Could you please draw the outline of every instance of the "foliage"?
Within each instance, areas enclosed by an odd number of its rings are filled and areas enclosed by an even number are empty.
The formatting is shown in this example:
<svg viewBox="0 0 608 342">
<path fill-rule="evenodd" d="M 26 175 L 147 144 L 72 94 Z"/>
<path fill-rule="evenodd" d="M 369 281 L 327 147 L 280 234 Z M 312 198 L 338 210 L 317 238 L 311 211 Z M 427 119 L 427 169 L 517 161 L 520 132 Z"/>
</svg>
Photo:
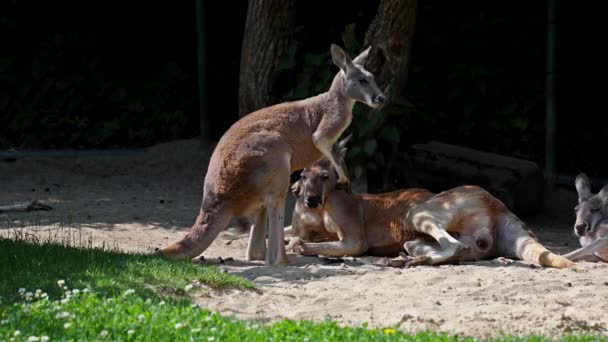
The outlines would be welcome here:
<svg viewBox="0 0 608 342">
<path fill-rule="evenodd" d="M 118 77 L 106 72 L 103 55 L 93 50 L 94 42 L 88 41 L 79 34 L 47 34 L 29 57 L 20 57 L 20 64 L 17 64 L 17 55 L 0 56 L 0 82 L 4 83 L 8 93 L 0 95 L 0 113 L 5 113 L 0 118 L 0 147 L 75 147 L 144 146 L 160 141 L 169 140 L 196 134 L 196 127 L 186 113 L 195 107 L 193 81 L 176 63 L 168 62 L 154 74 L 138 79 L 129 79 L 128 72 Z"/>
</svg>

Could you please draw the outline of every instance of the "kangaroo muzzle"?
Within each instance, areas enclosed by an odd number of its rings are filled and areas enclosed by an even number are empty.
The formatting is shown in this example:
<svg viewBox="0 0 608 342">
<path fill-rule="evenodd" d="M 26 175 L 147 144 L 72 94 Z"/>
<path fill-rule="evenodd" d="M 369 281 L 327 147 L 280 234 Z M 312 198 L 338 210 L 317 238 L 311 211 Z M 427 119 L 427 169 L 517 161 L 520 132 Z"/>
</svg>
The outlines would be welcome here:
<svg viewBox="0 0 608 342">
<path fill-rule="evenodd" d="M 373 104 L 378 106 L 383 105 L 386 103 L 386 98 L 384 95 L 380 94 L 380 95 L 375 96 L 372 101 Z"/>
<path fill-rule="evenodd" d="M 589 232 L 590 227 L 588 223 L 584 221 L 580 222 L 577 222 L 575 225 L 575 231 L 576 235 L 581 236 L 583 236 L 588 230 Z"/>
<path fill-rule="evenodd" d="M 304 203 L 308 208 L 316 208 L 321 204 L 322 200 L 321 201 L 321 196 L 310 196 L 305 198 Z"/>
</svg>

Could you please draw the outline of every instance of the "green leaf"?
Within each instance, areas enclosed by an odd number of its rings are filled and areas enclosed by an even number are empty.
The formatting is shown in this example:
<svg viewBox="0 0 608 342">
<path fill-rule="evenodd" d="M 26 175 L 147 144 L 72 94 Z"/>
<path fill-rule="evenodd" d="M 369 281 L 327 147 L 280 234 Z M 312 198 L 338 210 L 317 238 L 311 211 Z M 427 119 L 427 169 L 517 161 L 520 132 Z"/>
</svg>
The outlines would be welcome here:
<svg viewBox="0 0 608 342">
<path fill-rule="evenodd" d="M 359 165 L 355 166 L 354 171 L 355 178 L 357 179 L 361 177 L 363 170 L 361 166 Z"/>
<path fill-rule="evenodd" d="M 361 151 L 361 148 L 357 146 L 347 149 L 347 153 L 350 157 L 354 157 L 358 155 Z"/>
<path fill-rule="evenodd" d="M 280 62 L 279 63 L 279 70 L 287 70 L 291 69 L 295 66 L 296 62 L 296 58 L 297 44 L 293 43 L 295 44 L 290 45 L 287 54 L 281 58 Z"/>
<path fill-rule="evenodd" d="M 389 142 L 398 143 L 400 140 L 400 135 L 398 130 L 395 126 L 389 125 L 390 126 L 385 126 L 380 132 L 380 137 L 385 140 Z"/>
<path fill-rule="evenodd" d="M 364 152 L 369 156 L 370 156 L 376 151 L 377 147 L 377 142 L 375 139 L 371 138 L 371 139 L 366 140 L 364 144 Z"/>
</svg>

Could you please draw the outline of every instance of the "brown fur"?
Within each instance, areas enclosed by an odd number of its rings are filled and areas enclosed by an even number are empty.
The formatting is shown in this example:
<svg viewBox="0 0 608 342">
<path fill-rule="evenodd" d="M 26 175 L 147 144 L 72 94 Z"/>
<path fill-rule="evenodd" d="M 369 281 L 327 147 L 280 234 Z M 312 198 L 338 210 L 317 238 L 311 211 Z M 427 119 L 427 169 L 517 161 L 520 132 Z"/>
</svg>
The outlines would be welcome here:
<svg viewBox="0 0 608 342">
<path fill-rule="evenodd" d="M 283 222 L 285 199 L 289 186 L 289 177 L 292 172 L 314 163 L 323 157 L 327 158 L 342 176 L 341 182 L 348 181 L 331 152 L 331 148 L 351 122 L 354 103 L 359 100 L 375 108 L 384 102 L 384 97 L 376 85 L 371 74 L 363 68 L 369 48 L 352 61 L 338 46 L 332 45 L 332 57 L 341 70 L 336 76 L 328 92 L 304 100 L 284 103 L 261 109 L 242 118 L 230 127 L 220 140 L 211 158 L 205 178 L 202 205 L 196 222 L 184 239 L 164 249 L 160 253 L 176 258 L 190 258 L 202 253 L 225 227 L 232 218 L 245 218 L 255 223 L 252 227 L 247 253 L 247 260 L 260 260 L 265 258 L 268 265 L 287 263 L 283 238 Z M 266 245 L 266 236 L 268 236 L 268 249 Z"/>
<path fill-rule="evenodd" d="M 378 195 L 349 193 L 335 190 L 324 193 L 323 207 L 314 210 L 323 217 L 323 227 L 315 227 L 337 232 L 338 238 L 332 242 L 304 242 L 300 233 L 306 230 L 298 226 L 300 217 L 306 214 L 306 205 L 296 206 L 292 230 L 298 237 L 289 245 L 293 250 L 305 254 L 319 254 L 338 257 L 346 255 L 359 255 L 366 254 L 395 257 L 401 252 L 408 252 L 410 256 L 402 256 L 403 264 L 433 264 L 445 262 L 483 259 L 501 256 L 518 258 L 545 266 L 561 268 L 570 266 L 571 262 L 550 252 L 538 242 L 524 224 L 497 199 L 483 189 L 476 186 L 462 186 L 437 194 L 421 189 L 401 190 Z M 322 169 L 318 165 L 305 171 L 308 180 L 303 183 L 298 202 L 304 201 L 310 191 L 305 187 L 314 183 L 309 179 Z"/>
</svg>

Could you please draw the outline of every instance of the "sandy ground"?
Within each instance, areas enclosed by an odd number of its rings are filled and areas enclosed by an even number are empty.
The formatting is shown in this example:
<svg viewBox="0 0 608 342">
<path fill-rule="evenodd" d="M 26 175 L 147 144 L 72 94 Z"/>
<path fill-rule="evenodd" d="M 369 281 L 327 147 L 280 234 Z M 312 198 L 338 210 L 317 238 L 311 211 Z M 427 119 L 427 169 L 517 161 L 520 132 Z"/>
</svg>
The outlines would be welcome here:
<svg viewBox="0 0 608 342">
<path fill-rule="evenodd" d="M 229 272 L 249 278 L 259 285 L 261 293 L 230 290 L 195 298 L 200 305 L 237 318 L 272 321 L 284 318 L 322 320 L 329 317 L 343 324 L 358 326 L 365 322 L 374 327 L 398 326 L 407 332 L 428 329 L 478 337 L 486 337 L 506 333 L 515 335 L 537 333 L 552 336 L 589 331 L 608 335 L 608 264 L 580 263 L 577 270 L 542 269 L 519 261 L 501 259 L 458 265 L 401 269 L 385 267 L 386 259 L 368 257 L 337 260 L 289 255 L 293 265 L 284 267 L 266 267 L 262 264 L 244 262 L 247 235 L 229 228 L 222 233 L 205 254 L 207 258 L 232 257 L 236 260 L 218 265 Z M 200 150 L 196 140 L 184 140 L 156 146 L 141 154 L 132 156 L 67 159 L 26 159 L 13 162 L 0 162 L 0 205 L 34 198 L 54 207 L 53 211 L 43 212 L 0 214 L 0 235 L 31 234 L 40 238 L 68 239 L 79 244 L 112 247 L 130 251 L 148 252 L 157 247 L 163 247 L 183 236 L 193 222 L 200 203 L 202 177 L 208 155 Z M 571 229 L 576 198 L 574 191 L 562 189 L 551 195 L 545 213 L 525 220 L 547 246 L 560 254 L 578 246 Z"/>
</svg>

